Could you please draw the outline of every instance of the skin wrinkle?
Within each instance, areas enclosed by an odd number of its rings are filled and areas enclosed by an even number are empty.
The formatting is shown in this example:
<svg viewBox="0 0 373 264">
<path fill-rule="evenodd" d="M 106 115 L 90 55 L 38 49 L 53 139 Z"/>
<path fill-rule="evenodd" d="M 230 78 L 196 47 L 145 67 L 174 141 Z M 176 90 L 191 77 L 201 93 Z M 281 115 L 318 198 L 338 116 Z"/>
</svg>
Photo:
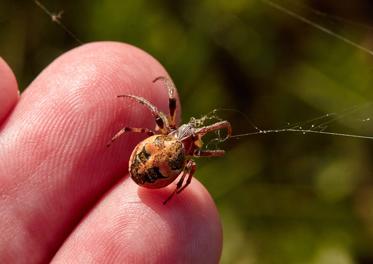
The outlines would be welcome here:
<svg viewBox="0 0 373 264">
<path fill-rule="evenodd" d="M 163 239 L 168 233 L 162 221 L 158 221 L 159 217 L 154 218 L 154 212 L 149 208 L 144 207 L 143 204 L 135 203 L 128 203 L 128 200 L 121 195 L 115 197 L 115 206 L 100 206 L 94 214 L 98 217 L 97 222 L 101 222 L 106 223 L 102 226 L 105 228 L 95 235 L 99 238 L 102 231 L 106 237 L 105 241 L 110 242 L 112 245 L 108 247 L 106 243 L 101 245 L 99 240 L 95 245 L 96 248 L 98 243 L 101 247 L 109 248 L 109 252 L 106 252 L 105 257 L 105 261 L 117 263 L 123 263 L 120 260 L 123 256 L 122 252 L 126 252 L 126 259 L 130 258 L 133 260 L 137 258 L 136 253 L 140 252 L 143 246 L 142 241 L 138 239 L 141 234 L 146 234 L 148 229 L 157 234 L 162 234 Z M 146 247 L 152 252 L 156 251 L 160 248 L 168 248 L 166 247 L 161 247 L 155 240 L 152 244 L 149 240 Z M 121 211 L 126 212 L 123 214 L 113 214 L 108 220 L 105 216 L 106 209 L 102 208 L 112 208 L 116 211 Z M 128 256 L 130 250 L 126 250 L 127 246 L 134 253 Z M 132 241 L 128 244 L 124 243 L 124 241 Z M 129 186 L 126 182 L 122 184 Z M 144 224 L 139 225 L 139 221 Z M 83 227 L 83 232 L 87 229 Z M 84 237 L 89 239 L 89 235 Z M 122 189 L 122 185 L 118 188 Z M 140 211 L 139 207 L 143 207 Z M 73 235 L 71 239 L 75 239 Z M 157 240 L 157 237 L 152 238 Z"/>
<path fill-rule="evenodd" d="M 73 100 L 67 99 L 65 104 L 70 108 L 71 116 L 73 116 L 79 113 L 82 108 L 84 111 L 84 107 L 79 107 L 79 99 L 77 99 L 76 93 L 79 92 L 77 93 L 81 92 L 77 89 L 75 93 L 71 94 L 71 99 L 76 99 L 76 103 L 71 101 Z M 58 135 L 53 138 L 57 139 L 61 138 L 61 144 L 53 144 L 55 145 L 62 146 L 62 143 L 66 150 L 66 146 L 73 145 L 74 145 L 74 142 L 70 143 L 69 142 L 69 138 L 64 139 L 63 136 L 65 134 L 71 135 L 72 131 L 68 132 L 70 131 L 66 127 L 64 131 L 58 131 L 59 135 Z M 69 123 L 72 128 L 75 126 L 83 126 L 83 120 L 80 122 L 82 125 L 77 125 L 73 124 L 74 120 L 70 118 L 70 120 L 55 120 L 53 119 L 49 120 L 57 124 L 65 124 L 65 123 L 69 125 Z M 82 140 L 86 139 L 86 135 L 83 135 Z M 62 117 L 66 118 L 70 115 L 63 115 Z M 51 127 L 51 125 L 47 123 L 47 127 Z M 76 109 L 75 110 L 77 111 L 71 111 L 72 110 Z M 94 131 L 90 133 L 95 133 L 95 131 Z M 82 130 L 83 132 L 87 130 Z M 86 78 L 87 80 L 90 78 Z M 90 125 L 90 123 L 87 124 Z"/>
<path fill-rule="evenodd" d="M 86 139 L 86 141 L 89 142 L 90 140 L 86 138 L 89 138 L 89 136 L 94 136 L 94 135 L 96 132 L 91 129 L 85 129 L 87 130 L 82 130 L 86 132 L 86 133 L 82 135 L 81 134 L 82 138 Z M 67 142 L 66 144 L 67 148 L 66 147 L 63 149 L 68 150 L 69 150 L 70 147 L 68 146 L 72 146 L 75 145 L 74 141 L 77 141 L 75 140 L 73 141 L 72 142 L 72 143 Z M 83 122 L 78 123 L 81 124 L 83 124 Z M 71 148 L 72 151 L 75 149 Z M 78 139 L 77 139 L 78 141 L 80 140 Z M 94 112 L 93 114 L 95 114 Z M 68 132 L 67 134 L 69 134 Z M 74 138 L 73 136 L 72 138 Z M 83 145 L 84 147 L 84 144 Z M 63 157 L 63 154 L 62 155 Z"/>
<path fill-rule="evenodd" d="M 34 165 L 33 168 L 27 170 L 29 174 L 22 183 L 24 185 L 32 182 L 34 177 L 45 173 L 41 173 L 40 168 L 45 164 L 47 164 L 46 172 L 49 171 L 46 175 L 53 175 L 56 167 L 49 163 L 62 164 L 61 169 L 66 170 L 68 164 L 64 160 L 60 160 L 55 157 L 61 157 L 68 158 L 69 156 L 66 157 L 61 155 L 69 142 L 69 138 L 64 138 L 62 134 L 68 134 L 73 131 L 77 123 L 71 116 L 57 115 L 57 119 L 51 118 L 46 120 L 42 120 L 44 109 L 40 109 L 40 113 L 35 115 L 42 117 L 37 119 L 42 126 L 36 125 L 36 127 L 40 127 L 39 131 L 33 130 L 33 135 L 25 135 L 26 140 L 30 136 L 35 138 L 35 134 L 40 134 L 39 141 L 32 142 L 35 147 L 29 147 L 31 153 L 22 153 L 26 159 L 30 159 L 40 161 Z M 55 129 L 56 125 L 54 124 L 64 124 L 67 123 L 67 128 L 62 131 Z M 42 136 L 43 135 L 48 135 L 57 131 L 57 135 L 51 138 Z M 33 163 L 26 160 L 24 163 L 29 164 Z M 35 125 L 31 123 L 31 127 Z"/>
<path fill-rule="evenodd" d="M 173 223 L 194 222 L 198 219 L 203 221 L 194 224 L 193 226 L 187 225 L 184 226 L 180 225 L 172 226 L 172 230 L 168 230 L 168 233 L 173 234 L 172 240 L 171 244 L 181 244 L 185 247 L 179 247 L 174 250 L 181 250 L 173 255 L 177 256 L 181 256 L 185 254 L 185 252 L 194 252 L 195 249 L 208 255 L 208 252 L 211 251 L 211 244 L 216 241 L 220 241 L 222 232 L 220 225 L 211 225 L 211 210 L 207 211 L 203 208 L 209 208 L 208 204 L 212 202 L 210 197 L 206 198 L 207 191 L 204 188 L 202 191 L 194 192 L 192 197 L 189 197 L 187 202 L 183 204 L 183 208 L 174 204 L 170 209 L 174 214 L 164 213 L 159 215 L 167 221 Z M 156 203 L 147 195 L 152 195 L 142 191 L 144 197 L 142 198 L 144 202 L 154 209 L 155 212 L 162 211 L 160 203 Z M 219 234 L 217 239 L 209 238 L 209 243 L 200 244 L 203 239 L 205 233 L 215 234 Z M 190 253 L 185 261 L 188 263 L 197 263 L 202 259 L 193 259 Z M 174 188 L 168 186 L 168 191 L 165 196 L 168 196 L 169 192 Z M 184 234 L 185 240 L 180 241 L 180 234 Z M 175 199 L 186 199 L 181 197 L 186 194 L 184 193 L 179 196 Z M 177 262 L 178 258 L 170 260 L 170 262 Z M 182 214 L 181 211 L 188 212 L 194 212 L 191 214 L 186 213 Z M 217 263 L 219 259 L 217 259 L 211 263 Z M 191 184 L 195 184 L 196 179 L 194 179 Z M 211 209 L 216 213 L 216 208 Z M 180 214 L 174 212 L 180 210 Z M 188 240 L 188 238 L 192 237 L 193 239 Z M 220 247 L 219 251 L 221 252 L 222 248 Z M 189 243 L 187 242 L 195 242 L 196 243 Z M 205 264 L 207 260 L 204 259 Z M 219 226 L 218 230 L 215 229 Z M 179 217 L 183 215 L 182 218 Z M 201 218 L 197 216 L 202 216 Z"/>
<path fill-rule="evenodd" d="M 8 201 L 9 206 L 8 213 L 5 217 L 10 217 L 12 223 L 9 234 L 12 238 L 11 240 L 5 241 L 6 243 L 5 249 L 9 249 L 8 253 L 13 251 L 15 255 L 16 253 L 21 251 L 25 243 L 30 243 L 30 234 L 34 234 L 33 239 L 37 240 L 38 237 L 40 237 L 38 230 L 33 230 L 33 225 L 29 224 L 34 222 L 32 220 L 27 223 L 18 221 L 20 219 L 22 219 L 25 214 L 30 214 L 35 210 L 39 212 L 38 216 L 39 220 L 37 221 L 41 223 L 36 226 L 42 226 L 46 228 L 45 223 L 46 222 L 41 220 L 48 218 L 48 212 L 43 212 L 37 209 L 40 207 L 40 195 L 36 194 L 30 201 L 30 197 L 27 201 L 21 197 L 16 197 L 16 200 Z M 29 263 L 34 262 L 37 258 L 36 254 L 30 254 L 22 263 Z M 42 246 L 35 242 L 33 252 L 38 252 L 44 250 Z M 12 261 L 4 261 L 4 255 L 0 254 L 3 263 L 12 263 Z M 21 209 L 19 207 L 19 205 L 28 205 Z M 6 233 L 2 231 L 2 236 L 6 236 Z M 17 236 L 13 235 L 17 233 Z"/>
<path fill-rule="evenodd" d="M 144 244 L 137 238 L 143 233 L 144 226 L 138 224 L 139 220 L 144 223 L 147 223 L 147 215 L 145 211 L 141 211 L 140 215 L 137 209 L 126 206 L 125 211 L 128 215 L 124 216 L 127 218 L 123 221 L 120 220 L 124 218 L 123 216 L 113 216 L 112 222 L 111 229 L 116 232 L 108 232 L 108 234 L 113 234 L 107 238 L 108 241 L 112 241 L 112 247 L 109 247 L 108 255 L 111 255 L 111 262 L 116 263 L 114 262 L 120 263 L 121 251 L 124 250 L 128 252 L 139 252 Z M 131 245 L 124 244 L 120 241 L 131 241 Z M 147 243 L 147 247 L 151 248 L 153 243 Z M 148 224 L 145 228 L 149 228 Z M 128 221 L 129 218 L 132 221 Z"/>
<path fill-rule="evenodd" d="M 30 179 L 34 178 L 38 171 L 48 160 L 47 155 L 53 155 L 48 153 L 53 153 L 51 148 L 43 149 L 44 148 L 39 148 L 41 144 L 34 142 L 34 148 L 30 148 L 30 152 L 23 152 L 19 155 L 19 159 L 23 158 L 17 171 L 24 172 L 25 177 L 8 185 L 2 186 L 3 187 L 1 191 L 2 193 L 6 193 L 12 196 L 17 196 L 23 193 L 23 187 L 30 184 Z M 21 164 L 33 164 L 32 168 L 26 167 Z M 9 173 L 9 176 L 12 176 L 14 174 Z M 10 163 L 9 166 L 12 166 Z"/>
<path fill-rule="evenodd" d="M 133 229 L 136 231 L 130 233 L 127 231 L 125 237 L 118 236 L 114 239 L 121 241 L 124 237 L 127 241 L 131 241 L 131 244 L 129 252 L 132 252 L 132 254 L 128 254 L 130 259 L 136 259 L 134 258 L 144 259 L 141 255 L 144 246 L 144 242 L 138 239 L 139 235 L 144 235 L 148 230 L 152 230 L 152 233 L 157 234 L 162 234 L 162 239 L 158 239 L 158 236 L 154 236 L 150 238 L 146 239 L 146 243 L 147 251 L 152 252 L 152 259 L 155 260 L 164 254 L 165 249 L 169 248 L 169 244 L 165 246 L 164 240 L 167 240 L 168 233 L 163 233 L 161 228 L 165 223 L 159 222 L 152 217 L 154 216 L 144 212 L 142 216 L 141 222 L 146 224 L 146 227 L 140 226 L 135 223 L 130 225 L 126 228 L 128 230 Z M 122 263 L 127 259 L 121 252 L 122 246 L 118 245 L 113 255 L 113 262 Z"/>
<path fill-rule="evenodd" d="M 42 153 L 52 153 L 55 152 L 49 147 L 54 145 L 45 141 L 45 134 L 48 135 L 50 130 L 53 130 L 53 121 L 56 125 L 60 120 L 52 119 L 45 120 L 43 113 L 48 110 L 53 112 L 57 110 L 56 106 L 52 104 L 52 107 L 45 107 L 44 104 L 49 102 L 45 98 L 38 106 L 33 108 L 36 109 L 36 113 L 31 114 L 31 119 L 27 118 L 27 122 L 23 122 L 26 126 L 22 129 L 32 131 L 31 134 L 23 133 L 22 135 L 22 130 L 15 128 L 15 132 L 14 143 L 8 146 L 11 149 L 15 149 L 20 148 L 16 146 L 21 146 L 25 149 L 29 149 L 31 151 L 30 153 L 24 152 L 19 153 L 26 159 L 24 162 L 18 162 L 22 167 L 22 164 L 32 164 L 32 162 L 28 162 L 28 159 L 39 160 L 39 162 L 34 165 L 36 171 L 44 159 L 46 161 L 46 157 L 42 158 L 40 157 L 46 156 Z M 26 170 L 21 167 L 19 168 L 19 172 L 30 171 L 30 169 Z M 30 176 L 34 174 L 31 169 Z M 33 127 L 39 127 L 38 131 Z M 30 141 L 30 137 L 34 139 L 33 141 Z M 61 115 L 56 115 L 58 119 Z M 37 125 L 39 122 L 42 126 Z M 31 144 L 35 147 L 31 147 L 30 143 Z M 43 152 L 40 150 L 44 150 Z"/>
<path fill-rule="evenodd" d="M 206 251 L 201 250 L 201 243 L 194 243 L 193 240 L 201 241 L 201 239 L 197 237 L 206 233 L 206 224 L 210 225 L 211 218 L 205 218 L 206 223 L 198 222 L 191 226 L 190 225 L 193 221 L 193 217 L 190 219 L 185 219 L 185 214 L 184 216 L 176 211 L 180 210 L 183 211 L 177 204 L 176 206 L 171 208 L 159 207 L 168 212 L 164 215 L 156 209 L 161 205 L 156 201 L 163 200 L 159 197 L 153 201 L 155 206 L 152 210 L 146 209 L 145 213 L 150 215 L 146 218 L 143 216 L 139 218 L 140 220 L 147 219 L 154 222 L 158 224 L 165 221 L 169 223 L 179 223 L 170 229 L 169 227 L 163 230 L 154 232 L 156 234 L 160 234 L 163 239 L 167 235 L 172 235 L 173 239 L 166 239 L 164 240 L 169 242 L 162 248 L 166 250 L 157 252 L 157 254 L 153 254 L 153 250 L 154 251 L 162 249 L 160 246 L 163 240 L 158 239 L 156 243 L 151 243 L 151 239 L 146 241 L 147 248 L 152 254 L 152 261 L 157 262 L 156 256 L 159 256 L 158 262 L 162 262 L 162 260 L 177 261 L 179 256 L 181 257 L 185 255 L 186 252 L 193 252 L 193 250 L 204 252 L 209 252 L 209 248 L 211 248 L 211 243 L 219 240 L 212 237 L 209 237 L 212 241 L 205 245 Z M 105 248 L 109 248 L 111 253 L 114 249 L 118 252 L 122 252 L 122 257 L 125 257 L 126 260 L 134 262 L 136 260 L 141 262 L 145 260 L 135 253 L 138 252 L 142 252 L 143 248 L 141 242 L 142 241 L 137 238 L 142 237 L 146 237 L 150 230 L 154 231 L 151 226 L 153 226 L 148 222 L 141 221 L 141 226 L 144 228 L 137 229 L 135 233 L 137 239 L 131 237 L 127 238 L 123 236 L 119 236 L 118 239 L 120 238 L 125 241 L 131 241 L 130 245 L 132 245 L 132 253 L 126 253 L 126 247 L 114 244 L 115 245 L 106 245 Z M 110 215 L 109 219 L 113 219 L 117 218 L 116 213 L 130 218 L 131 213 L 129 211 L 127 206 L 121 199 L 125 201 L 126 197 L 122 194 L 118 194 L 120 195 L 120 199 L 114 199 L 116 205 L 118 202 L 120 206 L 115 208 L 115 213 Z M 90 217 L 95 218 L 96 215 L 95 223 L 90 223 L 90 218 L 84 223 L 89 226 L 92 225 L 96 226 L 96 222 L 100 222 L 100 219 L 105 219 L 107 214 L 102 208 L 111 208 L 103 203 L 101 208 L 96 211 L 94 210 L 90 216 Z M 110 235 L 109 238 L 106 238 L 102 241 L 93 242 L 92 247 L 97 249 L 95 251 L 101 252 L 97 246 L 97 243 L 105 243 L 104 241 L 112 241 L 109 243 L 124 243 L 112 238 Z M 117 233 L 120 232 L 119 230 L 109 231 L 105 229 L 95 234 L 99 237 L 101 237 L 100 232 L 107 234 Z M 109 226 L 109 230 L 113 228 L 115 229 L 116 225 L 110 222 L 106 224 Z M 189 207 L 189 205 L 195 204 L 192 198 L 188 203 L 184 204 Z M 79 231 L 83 234 L 87 226 L 83 226 Z M 185 259 L 195 262 L 196 258 L 188 257 Z M 133 241 L 137 241 L 140 243 L 137 250 L 135 245 Z M 90 240 L 84 234 L 84 241 L 80 241 L 84 244 L 87 243 L 85 239 Z M 170 248 L 172 248 L 172 254 L 175 258 L 170 259 Z M 70 238 L 73 240 L 80 236 L 78 231 L 77 237 L 73 236 Z M 184 234 L 184 239 L 180 240 L 180 234 Z M 158 248 L 152 248 L 151 245 L 158 245 Z M 166 218 L 160 222 L 158 219 L 162 218 L 162 216 Z M 134 184 L 130 182 L 125 186 L 130 186 Z M 188 209 L 195 212 L 196 208 L 192 208 Z M 122 224 L 124 226 L 131 229 L 131 226 Z M 195 239 L 190 240 L 187 236 L 191 236 Z M 166 197 L 168 193 L 167 191 L 163 191 Z M 115 193 L 120 191 L 113 191 L 115 192 L 109 196 L 115 195 Z M 134 207 L 134 210 L 139 210 L 139 207 Z M 183 223 L 189 223 L 186 225 L 179 226 Z M 190 232 L 182 233 L 189 229 L 190 229 Z M 182 247 L 175 247 L 175 245 L 182 245 Z M 123 189 L 121 184 L 118 188 Z M 110 197 L 105 197 L 105 199 L 109 200 Z M 217 262 L 216 258 L 212 263 Z M 106 251 L 105 256 L 109 255 Z M 174 215 L 178 215 L 178 217 L 173 217 Z M 194 226 L 199 228 L 190 228 Z M 64 255 L 62 250 L 60 254 Z M 155 197 L 155 194 L 150 194 Z M 58 259 L 58 254 L 55 259 Z M 196 197 L 200 196 L 198 193 Z M 127 194 L 129 192 L 123 192 Z M 143 204 L 139 206 L 145 206 Z M 71 243 L 75 244 L 74 242 Z"/>
</svg>

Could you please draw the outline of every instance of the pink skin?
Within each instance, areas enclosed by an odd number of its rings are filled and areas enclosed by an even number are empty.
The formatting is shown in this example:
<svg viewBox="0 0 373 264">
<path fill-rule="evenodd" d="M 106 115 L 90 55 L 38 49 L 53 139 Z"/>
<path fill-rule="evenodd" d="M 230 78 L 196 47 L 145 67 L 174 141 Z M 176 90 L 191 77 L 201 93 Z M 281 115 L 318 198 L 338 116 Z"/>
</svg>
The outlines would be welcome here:
<svg viewBox="0 0 373 264">
<path fill-rule="evenodd" d="M 4 62 L 0 60 L 0 89 L 7 93 L 0 93 L 0 130 L 0 263 L 37 263 L 51 261 L 61 263 L 106 263 L 110 262 L 125 263 L 143 262 L 166 263 L 184 262 L 195 263 L 215 263 L 219 261 L 222 240 L 220 222 L 216 208 L 209 194 L 195 178 L 182 194 L 176 196 L 165 207 L 161 204 L 174 188 L 174 184 L 162 189 L 150 190 L 139 187 L 127 177 L 128 161 L 131 151 L 145 135 L 125 134 L 107 149 L 106 143 L 121 127 L 126 126 L 154 128 L 154 120 L 146 108 L 133 101 L 115 97 L 120 94 L 132 94 L 144 97 L 166 112 L 168 108 L 167 92 L 160 83 L 151 83 L 156 76 L 168 75 L 156 60 L 144 52 L 132 46 L 110 42 L 85 44 L 61 56 L 45 69 L 30 85 L 17 103 L 17 87 L 14 76 Z"/>
<path fill-rule="evenodd" d="M 14 75 L 9 67 L 4 60 L 0 56 L 0 125 L 2 123 L 16 104 L 19 97 L 17 83 Z"/>
</svg>

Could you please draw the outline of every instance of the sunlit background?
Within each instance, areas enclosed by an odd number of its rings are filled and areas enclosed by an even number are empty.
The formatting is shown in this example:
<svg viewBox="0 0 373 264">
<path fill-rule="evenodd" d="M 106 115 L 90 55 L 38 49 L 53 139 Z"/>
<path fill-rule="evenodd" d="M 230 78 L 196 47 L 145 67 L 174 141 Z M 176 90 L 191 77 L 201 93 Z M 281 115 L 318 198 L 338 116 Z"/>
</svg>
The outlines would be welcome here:
<svg viewBox="0 0 373 264">
<path fill-rule="evenodd" d="M 262 129 L 274 129 L 290 127 L 295 123 L 326 115 L 323 119 L 299 124 L 296 128 L 362 135 L 373 135 L 373 107 L 369 104 L 373 95 L 373 56 L 366 52 L 282 12 L 265 2 L 259 0 L 149 1 L 98 0 L 60 1 L 46 0 L 42 3 L 55 13 L 64 10 L 62 21 L 83 42 L 102 40 L 112 40 L 130 43 L 150 53 L 164 65 L 177 85 L 183 108 L 183 120 L 188 121 L 190 116 L 198 117 L 215 109 L 221 109 L 217 114 L 232 123 L 236 134 L 255 131 L 249 120 Z M 222 263 L 373 263 L 373 140 L 305 133 L 276 133 L 250 136 L 229 140 L 219 145 L 228 151 L 224 158 L 199 160 L 196 177 L 205 184 L 217 203 L 222 219 L 224 231 L 224 243 Z M 44 67 L 61 54 L 79 44 L 31 1 L 0 0 L 0 54 L 15 70 L 21 89 L 25 89 Z M 365 47 L 373 49 L 373 5 L 371 1 L 319 1 L 273 0 L 283 7 Z"/>
</svg>

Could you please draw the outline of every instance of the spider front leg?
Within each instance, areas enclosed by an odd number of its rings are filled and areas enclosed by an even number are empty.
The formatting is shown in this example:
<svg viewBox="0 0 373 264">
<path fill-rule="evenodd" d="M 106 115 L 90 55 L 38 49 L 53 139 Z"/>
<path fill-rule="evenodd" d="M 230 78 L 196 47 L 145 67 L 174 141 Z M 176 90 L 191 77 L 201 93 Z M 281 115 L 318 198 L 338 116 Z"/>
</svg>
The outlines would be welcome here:
<svg viewBox="0 0 373 264">
<path fill-rule="evenodd" d="M 191 159 L 189 166 L 187 176 L 188 174 L 188 177 L 186 181 L 185 185 L 178 189 L 176 192 L 178 194 L 186 188 L 191 182 L 193 176 L 196 170 L 196 163 L 192 160 Z"/>
<path fill-rule="evenodd" d="M 214 123 L 214 124 L 203 127 L 200 128 L 196 130 L 195 134 L 200 135 L 201 137 L 205 135 L 205 134 L 216 130 L 225 129 L 227 130 L 227 134 L 223 141 L 227 139 L 231 136 L 232 132 L 231 124 L 227 121 L 219 121 L 221 122 Z"/>
<path fill-rule="evenodd" d="M 182 186 L 185 177 L 187 172 L 184 170 L 182 173 L 180 178 L 176 185 L 176 188 L 175 189 L 168 197 L 163 203 L 165 205 L 177 192 Z"/>
<path fill-rule="evenodd" d="M 164 84 L 168 91 L 169 103 L 169 115 L 170 115 L 169 119 L 170 127 L 175 128 L 176 128 L 176 114 L 177 102 L 175 96 L 176 91 L 175 86 L 171 80 L 166 77 L 162 76 L 159 76 L 153 80 L 153 83 L 159 81 L 157 80 L 162 80 Z"/>
<path fill-rule="evenodd" d="M 187 187 L 190 183 L 194 173 L 196 169 L 196 165 L 194 161 L 193 160 L 189 160 L 185 167 L 184 171 L 183 171 L 179 180 L 176 185 L 176 187 L 175 189 L 171 194 L 163 203 L 164 205 L 176 194 L 178 194 Z M 184 186 L 183 187 L 184 180 L 187 175 L 187 180 Z"/>
<path fill-rule="evenodd" d="M 152 113 L 155 119 L 157 126 L 161 132 L 161 133 L 166 134 L 170 132 L 171 131 L 169 123 L 164 113 L 159 110 L 158 109 L 158 108 L 144 98 L 133 95 L 119 95 L 116 97 L 121 98 L 119 97 L 130 98 L 135 100 L 139 103 L 147 107 Z"/>
<path fill-rule="evenodd" d="M 147 128 L 138 128 L 128 127 L 124 127 L 115 134 L 107 144 L 107 147 L 109 147 L 112 143 L 113 142 L 117 139 L 123 134 L 127 132 L 141 133 L 145 133 L 150 136 L 154 135 L 155 133 L 155 132 Z"/>
</svg>

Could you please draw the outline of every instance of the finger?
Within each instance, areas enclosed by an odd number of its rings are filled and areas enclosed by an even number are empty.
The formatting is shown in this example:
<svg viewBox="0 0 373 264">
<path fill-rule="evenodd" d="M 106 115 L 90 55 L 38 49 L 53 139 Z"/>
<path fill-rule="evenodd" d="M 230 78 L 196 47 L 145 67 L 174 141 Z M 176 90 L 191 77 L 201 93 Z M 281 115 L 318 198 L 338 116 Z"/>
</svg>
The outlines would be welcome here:
<svg viewBox="0 0 373 264">
<path fill-rule="evenodd" d="M 128 159 L 131 151 L 142 136 L 133 134 L 125 135 L 109 148 L 105 147 L 108 140 L 123 126 L 145 127 L 154 128 L 154 120 L 146 108 L 133 102 L 117 98 L 117 94 L 132 94 L 141 96 L 154 103 L 163 111 L 167 110 L 167 91 L 151 83 L 155 76 L 166 75 L 165 71 L 157 61 L 143 51 L 128 45 L 110 42 L 103 42 L 84 45 L 65 54 L 56 60 L 37 77 L 23 94 L 2 132 L 0 139 L 0 263 L 12 263 L 24 260 L 27 254 L 27 263 L 48 261 L 84 214 L 127 170 Z"/>
<path fill-rule="evenodd" d="M 0 57 L 0 126 L 2 123 L 9 114 L 17 102 L 19 95 L 18 87 L 17 84 L 16 79 L 12 71 L 5 61 Z"/>
<path fill-rule="evenodd" d="M 174 187 L 165 189 L 147 191 L 137 186 L 131 181 L 127 181 L 116 186 L 92 211 L 87 217 L 74 231 L 61 248 L 53 260 L 57 263 L 218 263 L 220 257 L 222 240 L 220 223 L 217 211 L 209 194 L 197 180 L 193 180 L 190 186 L 182 193 L 177 195 L 165 206 L 161 203 L 167 197 Z"/>
</svg>

